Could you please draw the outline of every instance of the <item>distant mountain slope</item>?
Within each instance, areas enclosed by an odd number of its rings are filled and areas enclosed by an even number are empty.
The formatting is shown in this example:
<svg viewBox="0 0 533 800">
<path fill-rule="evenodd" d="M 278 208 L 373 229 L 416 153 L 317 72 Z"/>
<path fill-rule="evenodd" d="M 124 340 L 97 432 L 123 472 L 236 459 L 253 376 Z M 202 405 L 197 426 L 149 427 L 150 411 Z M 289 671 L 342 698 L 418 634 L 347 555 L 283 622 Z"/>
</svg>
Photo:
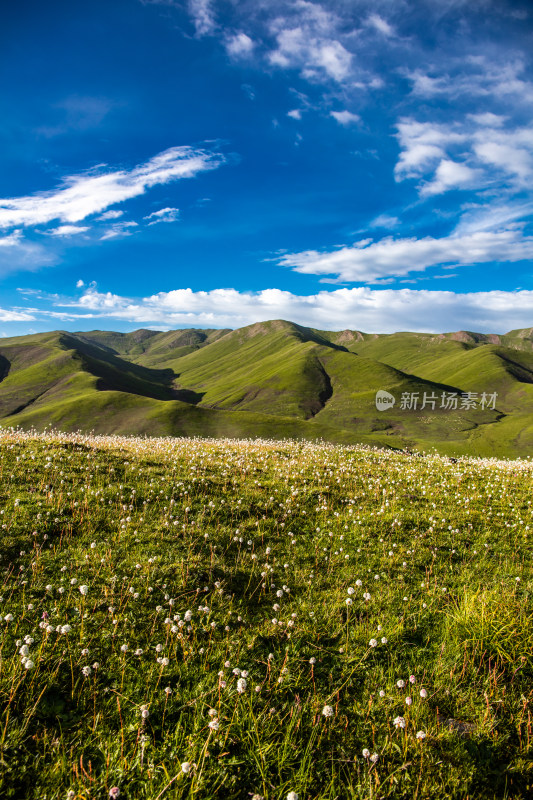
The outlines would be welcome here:
<svg viewBox="0 0 533 800">
<path fill-rule="evenodd" d="M 0 424 L 42 428 L 51 424 L 62 429 L 161 435 L 260 436 L 308 438 L 407 447 L 436 448 L 443 452 L 509 456 L 533 454 L 533 329 L 516 330 L 503 335 L 460 332 L 444 334 L 401 333 L 381 335 L 349 330 L 334 332 L 308 328 L 283 320 L 271 320 L 235 330 L 190 329 L 162 332 L 141 329 L 130 333 L 99 331 L 72 333 L 58 331 L 0 340 Z M 484 408 L 442 408 L 442 398 L 467 392 L 497 394 L 496 409 Z M 397 402 L 385 412 L 376 409 L 375 396 L 380 388 L 392 394 Z M 417 397 L 417 408 L 402 408 L 402 398 Z"/>
</svg>

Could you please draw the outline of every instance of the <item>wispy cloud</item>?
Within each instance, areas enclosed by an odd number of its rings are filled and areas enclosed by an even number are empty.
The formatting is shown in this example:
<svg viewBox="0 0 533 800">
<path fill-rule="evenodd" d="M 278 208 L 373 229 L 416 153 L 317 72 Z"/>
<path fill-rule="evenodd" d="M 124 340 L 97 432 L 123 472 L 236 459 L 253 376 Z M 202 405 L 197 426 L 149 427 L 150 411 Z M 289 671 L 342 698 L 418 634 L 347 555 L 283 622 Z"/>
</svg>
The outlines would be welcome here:
<svg viewBox="0 0 533 800">
<path fill-rule="evenodd" d="M 36 318 L 34 314 L 30 312 L 26 311 L 18 311 L 14 309 L 8 309 L 0 308 L 0 321 L 5 322 L 17 322 L 34 321 Z"/>
<path fill-rule="evenodd" d="M 62 237 L 66 237 L 87 232 L 90 228 L 88 226 L 68 225 L 61 225 L 56 228 L 50 229 L 45 232 L 49 235 Z"/>
<path fill-rule="evenodd" d="M 311 250 L 283 255 L 279 260 L 280 265 L 290 267 L 299 273 L 321 276 L 335 276 L 337 280 L 353 282 L 375 282 L 384 278 L 403 276 L 413 272 L 421 272 L 431 267 L 445 265 L 470 265 L 498 261 L 510 263 L 533 258 L 533 237 L 523 235 L 521 231 L 514 229 L 499 231 L 480 231 L 471 233 L 455 234 L 446 237 L 400 238 L 387 237 L 376 242 L 369 239 L 361 240 L 354 245 L 326 252 Z"/>
<path fill-rule="evenodd" d="M 100 239 L 102 241 L 130 235 L 135 231 L 131 230 L 138 227 L 138 223 L 134 221 L 127 221 L 114 224 L 103 233 Z"/>
<path fill-rule="evenodd" d="M 6 236 L 0 237 L 0 248 L 9 248 L 20 245 L 22 234 L 20 230 L 15 230 L 10 234 Z"/>
<path fill-rule="evenodd" d="M 171 148 L 155 156 L 148 161 L 130 170 L 105 171 L 103 167 L 83 174 L 66 177 L 57 189 L 28 196 L 0 199 L 0 230 L 16 226 L 36 226 L 56 220 L 66 223 L 76 223 L 111 206 L 141 195 L 154 186 L 194 176 L 217 167 L 224 163 L 224 158 L 219 154 L 185 146 Z"/>
<path fill-rule="evenodd" d="M 370 15 L 367 21 L 367 24 L 374 28 L 378 32 L 388 37 L 396 35 L 395 34 L 394 28 L 390 25 L 388 21 L 378 14 L 376 13 Z"/>
<path fill-rule="evenodd" d="M 0 236 L 0 277 L 21 270 L 34 270 L 40 267 L 49 265 L 53 263 L 57 260 L 55 256 L 47 251 L 47 249 L 37 242 L 29 241 L 24 238 L 20 229 L 12 231 L 8 236 Z"/>
<path fill-rule="evenodd" d="M 212 34 L 216 28 L 216 24 L 214 16 L 212 0 L 189 0 L 188 3 L 189 12 L 193 20 L 197 35 L 202 36 Z"/>
<path fill-rule="evenodd" d="M 401 223 L 400 219 L 396 216 L 387 214 L 381 214 L 372 220 L 370 227 L 375 228 L 379 228 L 392 229 L 398 227 Z"/>
<path fill-rule="evenodd" d="M 124 214 L 124 210 L 108 210 L 96 218 L 100 221 L 106 221 L 119 218 Z"/>
<path fill-rule="evenodd" d="M 179 220 L 179 215 L 180 213 L 178 208 L 167 207 L 151 213 L 143 218 L 146 220 L 150 220 L 148 226 L 160 223 L 171 223 Z"/>
<path fill-rule="evenodd" d="M 56 112 L 59 119 L 56 125 L 41 126 L 36 130 L 36 134 L 48 137 L 53 137 L 72 132 L 87 131 L 100 125 L 111 109 L 114 104 L 107 98 L 75 95 L 71 95 L 56 103 L 51 107 L 51 111 Z"/>
<path fill-rule="evenodd" d="M 127 297 L 90 288 L 77 300 L 55 301 L 55 307 L 65 311 L 50 311 L 55 318 L 75 321 L 79 319 L 114 319 L 142 325 L 173 327 L 239 327 L 259 321 L 281 318 L 317 328 L 329 330 L 355 329 L 364 331 L 391 333 L 400 330 L 439 332 L 463 329 L 500 333 L 519 327 L 530 327 L 533 291 L 522 290 L 514 292 L 494 291 L 459 294 L 453 292 L 406 289 L 373 289 L 361 287 L 349 289 L 345 288 L 302 296 L 278 289 L 267 289 L 257 292 L 249 292 L 226 288 L 195 292 L 188 288 L 159 293 L 141 298 Z"/>
<path fill-rule="evenodd" d="M 507 103 L 517 102 L 528 105 L 533 99 L 533 82 L 522 77 L 526 70 L 526 64 L 522 58 L 516 57 L 511 61 L 502 57 L 490 58 L 477 55 L 450 59 L 425 70 L 419 69 L 404 72 L 412 84 L 412 94 L 424 99 L 441 98 L 456 99 L 460 97 L 498 99 Z"/>
</svg>

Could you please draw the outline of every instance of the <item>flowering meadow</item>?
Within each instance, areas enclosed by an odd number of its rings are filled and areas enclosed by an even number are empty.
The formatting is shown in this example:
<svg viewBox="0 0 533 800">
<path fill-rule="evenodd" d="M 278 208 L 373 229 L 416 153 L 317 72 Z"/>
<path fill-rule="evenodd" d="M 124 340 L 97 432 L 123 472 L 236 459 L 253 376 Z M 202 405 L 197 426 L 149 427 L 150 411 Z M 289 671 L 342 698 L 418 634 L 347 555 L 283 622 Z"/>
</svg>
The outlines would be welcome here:
<svg viewBox="0 0 533 800">
<path fill-rule="evenodd" d="M 299 442 L 127 438 L 4 430 L 0 435 L 0 795 L 5 798 L 126 799 L 327 800 L 350 798 L 525 798 L 533 796 L 533 556 L 533 461 L 458 458 Z"/>
</svg>

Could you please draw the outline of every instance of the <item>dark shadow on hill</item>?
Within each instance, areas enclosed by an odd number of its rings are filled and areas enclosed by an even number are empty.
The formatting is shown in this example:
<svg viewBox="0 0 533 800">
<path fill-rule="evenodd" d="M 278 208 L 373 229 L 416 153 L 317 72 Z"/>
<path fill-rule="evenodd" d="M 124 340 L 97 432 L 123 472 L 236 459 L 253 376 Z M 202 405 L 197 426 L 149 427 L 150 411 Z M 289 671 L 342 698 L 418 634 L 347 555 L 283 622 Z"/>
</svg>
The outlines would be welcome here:
<svg viewBox="0 0 533 800">
<path fill-rule="evenodd" d="M 32 397 L 26 402 L 19 405 L 14 410 L 10 411 L 8 416 L 13 416 L 18 414 L 24 411 L 33 404 L 41 397 L 47 393 L 49 386 L 44 391 Z"/>
<path fill-rule="evenodd" d="M 11 365 L 8 359 L 1 355 L 0 356 L 0 382 L 6 378 L 9 372 Z"/>
<path fill-rule="evenodd" d="M 350 352 L 347 348 L 342 345 L 336 344 L 320 334 L 318 331 L 293 323 L 285 323 L 293 328 L 293 335 L 297 336 L 303 343 L 310 342 L 338 351 Z"/>
<path fill-rule="evenodd" d="M 171 369 L 155 369 L 138 365 L 120 357 L 109 350 L 67 334 L 61 336 L 60 341 L 61 345 L 69 350 L 73 350 L 81 361 L 84 369 L 97 378 L 96 387 L 98 391 L 119 391 L 155 399 L 167 401 L 179 399 L 185 402 L 197 403 L 201 397 L 196 394 L 174 388 L 173 382 L 178 375 Z"/>
<path fill-rule="evenodd" d="M 190 389 L 180 388 L 173 388 L 173 399 L 186 403 L 193 405 L 197 405 L 202 399 L 205 393 L 206 392 L 196 392 Z"/>
<path fill-rule="evenodd" d="M 311 418 L 323 410 L 327 403 L 333 395 L 333 389 L 330 377 L 324 366 L 320 360 L 317 360 L 317 366 L 319 382 L 321 387 L 316 397 L 312 399 L 307 406 L 307 410 Z"/>
</svg>

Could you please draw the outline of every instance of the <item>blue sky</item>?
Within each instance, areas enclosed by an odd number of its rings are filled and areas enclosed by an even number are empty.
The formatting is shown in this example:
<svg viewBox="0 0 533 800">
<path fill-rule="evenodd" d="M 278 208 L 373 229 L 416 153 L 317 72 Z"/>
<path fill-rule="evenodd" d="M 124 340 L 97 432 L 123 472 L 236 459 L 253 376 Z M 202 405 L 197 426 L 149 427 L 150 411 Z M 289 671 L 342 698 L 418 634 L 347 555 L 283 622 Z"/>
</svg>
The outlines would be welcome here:
<svg viewBox="0 0 533 800">
<path fill-rule="evenodd" d="M 20 1 L 3 7 L 0 40 L 2 122 L 0 128 L 0 334 L 8 336 L 60 328 L 69 330 L 201 327 L 233 327 L 280 317 L 322 329 L 352 328 L 370 332 L 470 330 L 500 332 L 533 325 L 533 11 L 528 1 L 472 0 L 93 0 L 89 3 Z"/>
</svg>

